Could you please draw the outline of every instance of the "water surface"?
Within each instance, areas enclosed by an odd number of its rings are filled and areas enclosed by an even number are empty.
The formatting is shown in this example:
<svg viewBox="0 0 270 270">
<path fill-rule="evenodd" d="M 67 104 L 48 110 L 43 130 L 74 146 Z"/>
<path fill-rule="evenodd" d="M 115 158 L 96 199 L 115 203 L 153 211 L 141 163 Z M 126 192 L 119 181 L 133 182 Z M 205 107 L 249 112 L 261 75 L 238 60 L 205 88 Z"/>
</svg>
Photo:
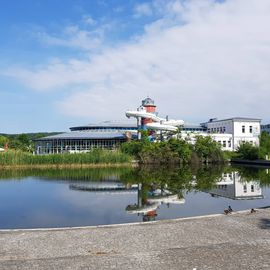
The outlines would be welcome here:
<svg viewBox="0 0 270 270">
<path fill-rule="evenodd" d="M 0 172 L 0 229 L 15 228 L 41 228 L 79 226 L 124 223 L 177 218 L 218 213 L 222 213 L 229 205 L 235 210 L 240 210 L 270 206 L 270 174 L 268 170 L 254 167 L 222 167 L 214 166 L 195 168 L 190 167 L 174 168 L 122 168 L 59 170 L 55 169 L 49 170 L 33 170 L 11 171 L 5 170 Z"/>
</svg>

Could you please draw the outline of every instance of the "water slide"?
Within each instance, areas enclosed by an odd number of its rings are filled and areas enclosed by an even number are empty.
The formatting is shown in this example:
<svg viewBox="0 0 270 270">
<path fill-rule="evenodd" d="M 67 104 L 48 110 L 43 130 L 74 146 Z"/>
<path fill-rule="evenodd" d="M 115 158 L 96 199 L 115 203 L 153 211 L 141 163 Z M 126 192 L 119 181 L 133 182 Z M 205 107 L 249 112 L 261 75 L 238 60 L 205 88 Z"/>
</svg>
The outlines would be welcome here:
<svg viewBox="0 0 270 270">
<path fill-rule="evenodd" d="M 148 129 L 155 130 L 170 131 L 177 131 L 178 128 L 174 126 L 169 125 L 162 123 L 164 124 L 156 123 L 148 123 L 145 125 Z"/>
<path fill-rule="evenodd" d="M 139 118 L 146 118 L 151 119 L 156 122 L 160 122 L 162 119 L 156 116 L 155 114 L 146 112 L 146 110 L 141 110 L 137 111 L 128 111 L 127 110 L 126 115 L 129 119 L 130 117 Z"/>
<path fill-rule="evenodd" d="M 168 120 L 164 118 L 161 118 L 156 115 L 152 113 L 147 112 L 145 109 L 139 109 L 141 110 L 133 111 L 126 111 L 126 115 L 129 119 L 130 117 L 139 118 L 145 118 L 153 120 L 153 123 L 147 123 L 146 126 L 149 129 L 153 130 L 170 131 L 177 131 L 179 126 L 181 126 L 185 123 L 184 122 L 183 120 L 172 120 L 174 119 Z"/>
</svg>

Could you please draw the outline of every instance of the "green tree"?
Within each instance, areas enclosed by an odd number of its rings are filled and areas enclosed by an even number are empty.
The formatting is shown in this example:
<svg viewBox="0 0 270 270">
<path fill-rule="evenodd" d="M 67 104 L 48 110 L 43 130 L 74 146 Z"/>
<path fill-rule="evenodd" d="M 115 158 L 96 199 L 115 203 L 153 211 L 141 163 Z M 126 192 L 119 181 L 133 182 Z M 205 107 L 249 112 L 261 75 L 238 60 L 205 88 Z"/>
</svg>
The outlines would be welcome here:
<svg viewBox="0 0 270 270">
<path fill-rule="evenodd" d="M 238 158 L 242 159 L 253 160 L 259 159 L 260 155 L 260 152 L 259 147 L 255 146 L 248 142 L 244 142 L 240 144 L 240 145 L 237 149 L 236 153 L 237 153 Z"/>
<path fill-rule="evenodd" d="M 215 162 L 222 161 L 224 160 L 223 155 L 220 144 L 215 141 L 209 136 L 204 137 L 202 136 L 197 136 L 196 142 L 194 148 L 195 151 L 199 158 L 204 162 Z"/>
<path fill-rule="evenodd" d="M 0 147 L 3 148 L 5 147 L 6 143 L 8 143 L 8 138 L 2 135 L 0 135 Z"/>
<path fill-rule="evenodd" d="M 266 155 L 270 156 L 270 135 L 265 131 L 264 130 L 261 134 L 260 139 L 260 154 L 262 158 L 265 158 Z"/>
</svg>

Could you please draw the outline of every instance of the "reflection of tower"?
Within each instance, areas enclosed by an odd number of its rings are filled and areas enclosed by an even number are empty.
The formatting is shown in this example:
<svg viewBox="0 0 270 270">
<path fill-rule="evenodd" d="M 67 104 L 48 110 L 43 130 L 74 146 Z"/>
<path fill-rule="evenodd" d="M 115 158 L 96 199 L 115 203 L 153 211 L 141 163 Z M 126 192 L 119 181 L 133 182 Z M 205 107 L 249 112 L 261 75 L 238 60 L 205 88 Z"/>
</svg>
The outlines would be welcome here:
<svg viewBox="0 0 270 270">
<path fill-rule="evenodd" d="M 152 98 L 147 97 L 146 99 L 142 100 L 142 106 L 146 111 L 146 112 L 155 114 L 156 110 L 156 105 L 154 105 L 154 100 L 150 99 Z M 141 125 L 143 129 L 145 129 L 145 125 L 149 123 L 152 123 L 153 121 L 152 119 L 146 118 L 142 118 L 141 121 Z"/>
</svg>

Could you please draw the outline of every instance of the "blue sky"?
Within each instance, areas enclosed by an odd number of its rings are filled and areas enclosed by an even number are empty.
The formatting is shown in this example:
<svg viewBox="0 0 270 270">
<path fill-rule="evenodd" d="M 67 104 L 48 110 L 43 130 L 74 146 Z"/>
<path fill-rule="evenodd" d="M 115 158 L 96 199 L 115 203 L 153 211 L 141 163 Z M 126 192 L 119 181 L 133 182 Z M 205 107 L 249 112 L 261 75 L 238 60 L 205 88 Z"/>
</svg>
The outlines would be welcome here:
<svg viewBox="0 0 270 270">
<path fill-rule="evenodd" d="M 71 126 L 106 120 L 124 119 L 124 110 L 138 107 L 143 98 L 149 95 L 156 101 L 160 115 L 165 115 L 190 122 L 200 122 L 212 117 L 249 116 L 263 118 L 264 122 L 269 122 L 270 76 L 270 4 L 268 0 L 227 0 L 223 1 L 205 0 L 153 0 L 149 1 L 127 0 L 67 0 L 63 1 L 39 0 L 2 0 L 0 4 L 0 118 L 1 124 L 0 133 L 12 133 L 46 131 L 65 131 Z"/>
</svg>

